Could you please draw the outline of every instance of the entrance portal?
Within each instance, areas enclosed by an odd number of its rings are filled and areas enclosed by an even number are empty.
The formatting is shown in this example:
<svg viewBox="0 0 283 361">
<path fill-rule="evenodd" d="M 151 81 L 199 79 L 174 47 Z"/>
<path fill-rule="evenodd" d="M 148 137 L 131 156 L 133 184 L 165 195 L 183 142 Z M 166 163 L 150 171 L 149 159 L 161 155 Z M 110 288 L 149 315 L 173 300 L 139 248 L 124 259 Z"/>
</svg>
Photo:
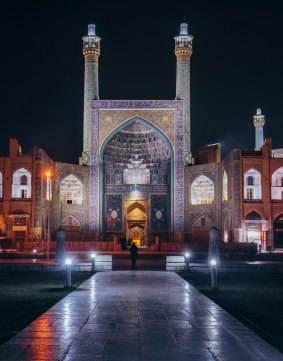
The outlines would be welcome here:
<svg viewBox="0 0 283 361">
<path fill-rule="evenodd" d="M 147 243 L 148 237 L 148 225 L 147 223 L 148 201 L 145 199 L 141 200 L 126 200 L 125 203 L 126 232 L 126 237 L 129 243 L 131 242 L 135 242 L 137 246 L 147 246 L 148 242 Z"/>
<path fill-rule="evenodd" d="M 283 248 L 283 215 L 281 215 L 275 220 L 273 224 L 274 240 L 274 247 L 277 248 Z"/>
</svg>

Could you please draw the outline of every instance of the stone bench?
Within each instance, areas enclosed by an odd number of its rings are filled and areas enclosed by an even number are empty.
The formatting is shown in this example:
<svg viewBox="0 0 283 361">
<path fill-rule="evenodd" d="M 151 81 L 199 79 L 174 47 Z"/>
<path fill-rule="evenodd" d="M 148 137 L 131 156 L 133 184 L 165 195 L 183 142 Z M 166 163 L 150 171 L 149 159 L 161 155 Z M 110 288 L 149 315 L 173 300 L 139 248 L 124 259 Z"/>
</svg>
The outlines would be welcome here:
<svg viewBox="0 0 283 361">
<path fill-rule="evenodd" d="M 98 271 L 105 271 L 112 270 L 112 255 L 96 255 L 95 260 L 95 270 Z"/>
<path fill-rule="evenodd" d="M 166 256 L 166 271 L 175 271 L 177 272 L 182 271 L 187 269 L 186 264 L 185 257 L 183 256 Z"/>
</svg>

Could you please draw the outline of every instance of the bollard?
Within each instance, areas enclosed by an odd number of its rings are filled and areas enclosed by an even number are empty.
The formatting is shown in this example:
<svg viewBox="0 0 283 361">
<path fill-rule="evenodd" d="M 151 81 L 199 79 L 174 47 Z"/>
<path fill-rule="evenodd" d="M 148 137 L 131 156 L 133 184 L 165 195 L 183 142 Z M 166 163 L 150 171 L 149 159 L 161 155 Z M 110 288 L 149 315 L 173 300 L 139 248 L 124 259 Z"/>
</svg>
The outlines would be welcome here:
<svg viewBox="0 0 283 361">
<path fill-rule="evenodd" d="M 94 253 L 91 254 L 92 264 L 92 272 L 95 272 L 95 258 L 96 254 Z"/>
<path fill-rule="evenodd" d="M 69 258 L 68 257 L 65 261 L 66 267 L 66 287 L 71 287 L 72 285 L 71 274 L 71 270 L 72 260 Z"/>
<path fill-rule="evenodd" d="M 186 251 L 185 256 L 186 270 L 189 271 L 189 262 L 190 254 L 191 253 L 187 252 Z"/>
<path fill-rule="evenodd" d="M 216 259 L 211 259 L 210 263 L 211 269 L 211 289 L 213 290 L 217 290 L 218 287 L 217 282 L 217 263 Z"/>
</svg>

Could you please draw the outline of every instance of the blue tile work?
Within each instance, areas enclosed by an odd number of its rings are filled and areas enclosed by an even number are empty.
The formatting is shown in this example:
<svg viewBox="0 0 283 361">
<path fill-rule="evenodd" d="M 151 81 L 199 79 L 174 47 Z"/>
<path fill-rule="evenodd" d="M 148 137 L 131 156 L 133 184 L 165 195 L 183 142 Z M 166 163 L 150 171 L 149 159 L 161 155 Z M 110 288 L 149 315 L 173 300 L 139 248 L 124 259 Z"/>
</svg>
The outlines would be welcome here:
<svg viewBox="0 0 283 361">
<path fill-rule="evenodd" d="M 167 232 L 169 223 L 168 216 L 168 199 L 167 194 L 154 194 L 152 195 L 151 196 L 151 231 L 154 232 Z"/>
<path fill-rule="evenodd" d="M 106 219 L 105 225 L 106 229 L 106 231 L 122 231 L 123 229 L 122 219 L 123 215 L 122 202 L 123 199 L 122 194 L 106 194 L 105 197 Z"/>
<path fill-rule="evenodd" d="M 158 101 L 150 100 L 124 101 L 113 101 L 92 101 L 92 108 L 91 146 L 90 175 L 90 228 L 95 231 L 99 231 L 99 215 L 100 201 L 99 176 L 100 168 L 99 163 L 100 149 L 101 145 L 99 142 L 100 138 L 100 134 L 107 135 L 111 134 L 118 126 L 130 120 L 133 116 L 133 109 L 137 117 L 147 109 L 148 116 L 145 120 L 150 124 L 159 129 L 169 140 L 173 146 L 175 162 L 174 169 L 174 194 L 170 194 L 176 202 L 172 202 L 174 207 L 171 211 L 172 217 L 171 222 L 173 222 L 175 231 L 180 232 L 184 231 L 184 178 L 183 155 L 183 102 L 179 100 L 162 100 Z M 110 115 L 113 111 L 113 117 L 105 118 L 100 124 L 100 117 L 103 110 L 111 110 Z M 174 110 L 174 122 L 169 122 L 166 116 L 168 110 Z M 119 111 L 124 111 L 123 118 L 118 121 L 117 119 Z M 158 117 L 155 116 L 158 112 Z M 104 131 L 107 127 L 107 132 Z"/>
</svg>

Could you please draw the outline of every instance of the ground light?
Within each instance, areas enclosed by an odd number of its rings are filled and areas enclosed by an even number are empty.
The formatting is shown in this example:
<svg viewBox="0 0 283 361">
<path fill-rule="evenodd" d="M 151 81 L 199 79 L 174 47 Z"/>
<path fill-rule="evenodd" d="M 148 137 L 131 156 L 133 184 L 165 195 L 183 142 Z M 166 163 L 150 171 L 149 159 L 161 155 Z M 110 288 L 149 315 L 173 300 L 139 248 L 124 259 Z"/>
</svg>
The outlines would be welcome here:
<svg viewBox="0 0 283 361">
<path fill-rule="evenodd" d="M 92 272 L 96 271 L 95 270 L 95 260 L 96 254 L 94 253 L 91 254 L 92 266 Z"/>
<path fill-rule="evenodd" d="M 66 287 L 70 287 L 72 286 L 71 273 L 72 260 L 71 258 L 67 258 L 65 261 L 66 267 Z"/>
<path fill-rule="evenodd" d="M 211 279 L 211 289 L 213 290 L 217 290 L 218 287 L 217 282 L 217 263 L 216 259 L 211 259 L 210 262 Z"/>
<path fill-rule="evenodd" d="M 189 263 L 190 253 L 188 252 L 186 252 L 184 256 L 185 256 L 185 260 L 187 272 L 189 269 Z"/>
</svg>

